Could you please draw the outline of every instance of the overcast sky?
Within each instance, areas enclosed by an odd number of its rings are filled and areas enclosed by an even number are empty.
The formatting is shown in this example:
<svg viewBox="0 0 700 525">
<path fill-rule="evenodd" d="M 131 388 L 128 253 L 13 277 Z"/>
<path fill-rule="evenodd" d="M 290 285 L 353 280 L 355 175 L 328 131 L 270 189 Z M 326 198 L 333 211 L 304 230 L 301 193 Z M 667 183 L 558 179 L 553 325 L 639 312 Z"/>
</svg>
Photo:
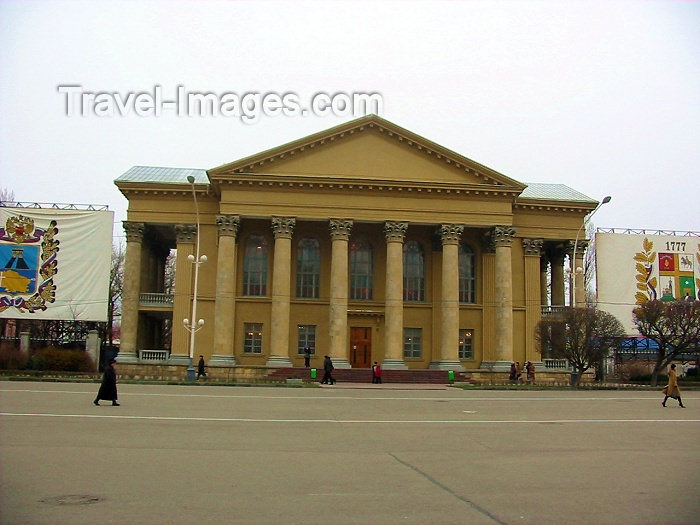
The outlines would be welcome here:
<svg viewBox="0 0 700 525">
<path fill-rule="evenodd" d="M 188 92 L 296 94 L 303 106 L 315 93 L 380 93 L 384 102 L 380 116 L 519 181 L 566 184 L 597 200 L 609 194 L 613 200 L 599 210 L 592 221 L 599 227 L 700 230 L 700 2 L 625 2 L 607 1 L 527 2 L 116 2 L 0 2 L 0 187 L 12 191 L 18 201 L 108 204 L 118 222 L 125 218 L 127 202 L 112 181 L 133 165 L 211 168 L 351 120 L 354 116 L 263 116 L 251 124 L 233 116 L 178 116 L 174 110 L 140 116 L 131 111 L 127 116 L 69 115 L 60 86 L 74 85 L 84 92 L 109 92 L 124 97 L 160 86 L 165 99 L 173 98 L 179 85 Z M 124 234 L 118 223 L 114 234 Z"/>
</svg>

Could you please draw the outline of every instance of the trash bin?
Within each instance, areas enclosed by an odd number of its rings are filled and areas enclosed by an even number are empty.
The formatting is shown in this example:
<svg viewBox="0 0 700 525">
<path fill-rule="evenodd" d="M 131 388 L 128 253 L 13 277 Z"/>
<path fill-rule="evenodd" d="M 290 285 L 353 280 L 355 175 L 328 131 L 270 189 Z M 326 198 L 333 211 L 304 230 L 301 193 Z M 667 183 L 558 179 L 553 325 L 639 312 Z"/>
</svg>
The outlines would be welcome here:
<svg viewBox="0 0 700 525">
<path fill-rule="evenodd" d="M 311 368 L 310 371 L 310 377 L 312 380 L 317 378 L 317 369 L 315 368 Z"/>
<path fill-rule="evenodd" d="M 578 375 L 576 372 L 572 372 L 571 374 L 570 385 L 573 386 L 575 385 L 578 377 Z"/>
<path fill-rule="evenodd" d="M 454 382 L 455 378 L 455 375 L 454 370 L 448 370 L 448 379 L 450 382 Z"/>
</svg>

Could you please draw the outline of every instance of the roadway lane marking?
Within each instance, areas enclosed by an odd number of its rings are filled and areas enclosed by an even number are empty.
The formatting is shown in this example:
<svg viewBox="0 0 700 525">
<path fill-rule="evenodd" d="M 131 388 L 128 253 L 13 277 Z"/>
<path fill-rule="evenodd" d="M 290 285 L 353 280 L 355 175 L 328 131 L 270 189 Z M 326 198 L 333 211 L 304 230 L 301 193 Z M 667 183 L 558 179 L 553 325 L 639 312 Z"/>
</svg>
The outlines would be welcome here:
<svg viewBox="0 0 700 525">
<path fill-rule="evenodd" d="M 672 422 L 683 423 L 699 423 L 700 419 L 579 419 L 529 420 L 351 420 L 329 419 L 274 419 L 252 418 L 225 418 L 201 417 L 149 416 L 118 415 L 74 414 L 30 413 L 7 413 L 3 412 L 0 416 L 5 417 L 46 417 L 67 418 L 145 420 L 174 421 L 232 422 L 257 423 L 328 423 L 351 424 L 529 424 L 574 423 L 668 423 Z"/>
</svg>

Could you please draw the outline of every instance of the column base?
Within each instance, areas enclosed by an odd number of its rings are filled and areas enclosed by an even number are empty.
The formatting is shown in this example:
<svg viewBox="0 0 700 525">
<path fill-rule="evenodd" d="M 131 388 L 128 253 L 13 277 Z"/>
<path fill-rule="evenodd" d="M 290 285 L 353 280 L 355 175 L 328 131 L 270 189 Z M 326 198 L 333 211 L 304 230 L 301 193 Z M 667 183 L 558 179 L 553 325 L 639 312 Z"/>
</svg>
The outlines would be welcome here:
<svg viewBox="0 0 700 525">
<path fill-rule="evenodd" d="M 449 370 L 464 371 L 465 369 L 460 362 L 456 361 L 446 360 L 442 360 L 438 361 L 430 362 L 428 369 L 444 370 Z"/>
<path fill-rule="evenodd" d="M 191 365 L 191 360 L 188 355 L 176 354 L 171 354 L 168 360 L 168 364 L 173 365 Z"/>
<path fill-rule="evenodd" d="M 482 361 L 482 362 L 479 368 L 482 370 L 487 370 L 501 372 L 509 372 L 512 362 L 510 361 Z"/>
<path fill-rule="evenodd" d="M 341 369 L 348 369 L 352 368 L 347 358 L 337 358 L 331 357 L 331 359 L 333 363 L 334 368 Z"/>
<path fill-rule="evenodd" d="M 265 365 L 266 367 L 271 368 L 290 368 L 293 366 L 291 361 L 289 357 L 285 356 L 274 356 L 269 356 L 269 357 Z"/>
<path fill-rule="evenodd" d="M 234 356 L 223 355 L 219 355 L 213 354 L 211 358 L 208 363 L 209 366 L 230 367 L 236 367 L 236 361 Z"/>
<path fill-rule="evenodd" d="M 139 362 L 138 357 L 135 353 L 128 353 L 118 352 L 116 358 L 118 363 L 131 364 L 135 364 Z"/>
<path fill-rule="evenodd" d="M 385 359 L 381 365 L 383 369 L 388 370 L 407 370 L 408 368 L 404 361 L 400 359 Z"/>
</svg>

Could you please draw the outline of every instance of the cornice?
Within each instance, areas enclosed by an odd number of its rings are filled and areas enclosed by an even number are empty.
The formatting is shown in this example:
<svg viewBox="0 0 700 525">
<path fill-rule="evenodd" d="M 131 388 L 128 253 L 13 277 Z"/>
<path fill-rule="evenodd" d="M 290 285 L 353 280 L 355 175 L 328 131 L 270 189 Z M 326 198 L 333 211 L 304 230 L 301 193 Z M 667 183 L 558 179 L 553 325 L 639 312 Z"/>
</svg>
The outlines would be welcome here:
<svg viewBox="0 0 700 525">
<path fill-rule="evenodd" d="M 160 195 L 174 197 L 192 197 L 192 190 L 190 185 L 186 184 L 161 184 L 139 183 L 127 182 L 129 183 L 115 183 L 120 191 L 126 196 L 139 195 Z M 211 185 L 195 186 L 195 192 L 198 197 L 218 197 L 217 193 Z"/>
<path fill-rule="evenodd" d="M 555 211 L 559 213 L 563 212 L 578 213 L 582 213 L 587 214 L 596 207 L 596 203 L 584 203 L 573 201 L 532 200 L 524 201 L 519 200 L 512 205 L 515 212 L 520 210 L 525 211 L 533 211 L 538 212 Z"/>
<path fill-rule="evenodd" d="M 483 180 L 483 184 L 516 190 L 518 195 L 526 185 L 420 136 L 375 115 L 370 115 L 341 125 L 221 166 L 207 170 L 210 180 L 223 183 L 227 178 L 242 174 L 252 174 L 273 164 L 311 151 L 322 146 L 344 140 L 356 134 L 369 131 L 379 133 L 421 153 L 467 174 Z"/>
<path fill-rule="evenodd" d="M 319 176 L 310 175 L 245 173 L 236 175 L 232 178 L 215 181 L 222 189 L 233 186 L 240 187 L 249 187 L 291 189 L 316 189 L 338 191 L 373 191 L 403 193 L 441 194 L 468 195 L 494 197 L 505 197 L 511 199 L 515 199 L 521 190 L 517 188 L 482 184 L 464 183 L 466 184 L 416 181 L 399 181 L 387 179 L 378 179 Z"/>
</svg>

